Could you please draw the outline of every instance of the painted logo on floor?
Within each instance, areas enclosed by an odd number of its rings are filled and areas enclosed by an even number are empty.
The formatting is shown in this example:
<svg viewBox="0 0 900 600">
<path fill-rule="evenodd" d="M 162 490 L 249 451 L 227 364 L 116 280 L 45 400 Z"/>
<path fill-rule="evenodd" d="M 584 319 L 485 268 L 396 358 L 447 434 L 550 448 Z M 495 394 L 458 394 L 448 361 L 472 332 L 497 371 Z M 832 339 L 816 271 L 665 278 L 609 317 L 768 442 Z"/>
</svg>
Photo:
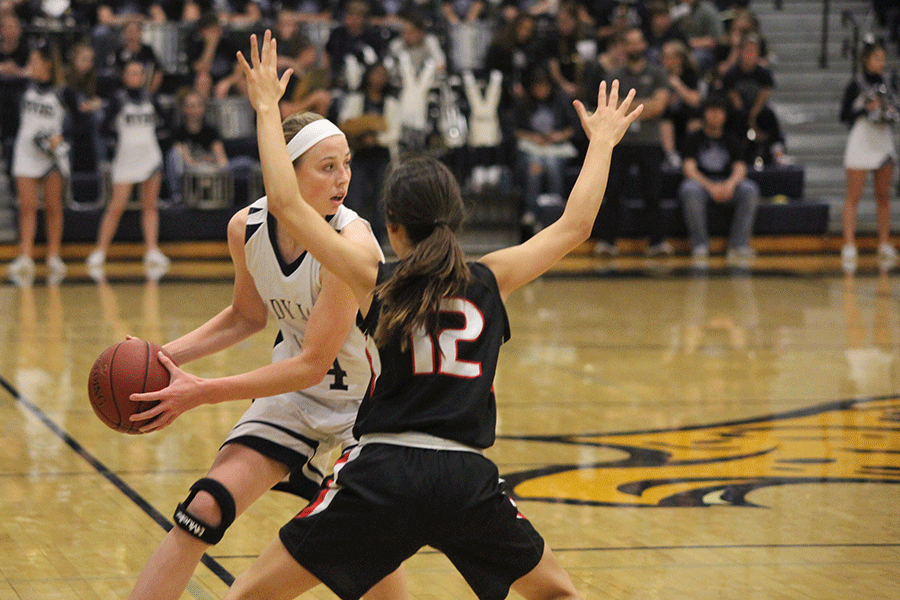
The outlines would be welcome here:
<svg viewBox="0 0 900 600">
<path fill-rule="evenodd" d="M 603 506 L 667 507 L 723 505 L 756 506 L 745 498 L 749 492 L 763 487 L 811 483 L 900 483 L 900 395 L 864 400 L 842 401 L 790 412 L 729 423 L 640 432 L 554 436 L 503 436 L 507 438 L 559 444 L 586 445 L 623 451 L 623 459 L 589 464 L 555 465 L 536 470 L 503 475 L 516 499 Z"/>
</svg>

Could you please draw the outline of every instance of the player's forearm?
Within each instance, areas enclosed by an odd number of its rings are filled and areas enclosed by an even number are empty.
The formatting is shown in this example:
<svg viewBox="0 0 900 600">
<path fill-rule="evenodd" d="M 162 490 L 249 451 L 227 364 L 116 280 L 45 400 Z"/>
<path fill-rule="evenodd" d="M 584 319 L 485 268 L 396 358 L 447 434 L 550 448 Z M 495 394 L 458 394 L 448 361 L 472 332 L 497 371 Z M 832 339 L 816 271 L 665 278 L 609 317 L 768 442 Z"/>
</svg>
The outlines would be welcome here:
<svg viewBox="0 0 900 600">
<path fill-rule="evenodd" d="M 200 383 L 203 397 L 212 399 L 211 403 L 261 398 L 305 389 L 322 382 L 331 364 L 321 364 L 316 361 L 304 360 L 301 356 L 296 358 L 270 364 L 239 375 L 204 380 Z"/>
<path fill-rule="evenodd" d="M 247 338 L 265 327 L 265 321 L 256 322 L 243 318 L 230 306 L 204 324 L 185 335 L 164 345 L 164 349 L 170 353 L 175 363 L 181 365 L 197 359 L 223 350 Z"/>
</svg>

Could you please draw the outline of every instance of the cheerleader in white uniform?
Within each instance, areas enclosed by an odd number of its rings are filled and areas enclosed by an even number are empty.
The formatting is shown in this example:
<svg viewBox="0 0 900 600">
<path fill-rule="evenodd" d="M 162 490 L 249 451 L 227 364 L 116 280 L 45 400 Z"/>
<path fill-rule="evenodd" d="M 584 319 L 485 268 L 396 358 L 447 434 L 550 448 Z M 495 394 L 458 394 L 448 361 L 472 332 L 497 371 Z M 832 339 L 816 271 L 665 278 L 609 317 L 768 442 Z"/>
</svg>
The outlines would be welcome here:
<svg viewBox="0 0 900 600">
<path fill-rule="evenodd" d="M 164 270 L 169 266 L 169 260 L 158 248 L 159 219 L 158 200 L 162 177 L 163 156 L 157 138 L 158 113 L 156 105 L 150 95 L 144 88 L 144 65 L 136 59 L 125 64 L 122 77 L 124 86 L 110 101 L 105 119 L 104 131 L 116 138 L 115 150 L 111 166 L 112 189 L 110 202 L 105 211 L 99 227 L 96 246 L 87 259 L 87 265 L 93 277 L 104 266 L 107 252 L 112 242 L 134 185 L 140 184 L 141 224 L 146 250 L 144 257 L 144 265 L 148 272 Z"/>
<path fill-rule="evenodd" d="M 159 416 L 143 430 L 162 429 L 185 411 L 202 404 L 256 398 L 225 441 L 207 475 L 192 486 L 190 496 L 176 509 L 175 525 L 143 569 L 129 600 L 178 600 L 204 552 L 221 538 L 231 522 L 273 486 L 311 500 L 334 460 L 331 453 L 356 444 L 351 432 L 360 402 L 370 384 L 378 357 L 355 322 L 359 307 L 347 286 L 296 243 L 270 214 L 265 196 L 233 215 L 228 228 L 228 242 L 235 268 L 234 302 L 201 327 L 164 346 L 179 365 L 224 349 L 263 329 L 270 313 L 280 326 L 270 365 L 240 375 L 205 380 L 186 373 L 165 359 L 173 378 L 168 388 L 149 396 L 133 396 L 159 399 L 163 402 L 140 418 Z M 350 150 L 345 136 L 334 124 L 311 112 L 289 116 L 282 125 L 298 183 L 308 202 L 341 236 L 380 256 L 380 249 L 368 223 L 343 204 L 350 178 Z M 395 572 L 374 588 L 367 599 L 403 600 L 406 596 L 403 572 Z"/>
<path fill-rule="evenodd" d="M 66 267 L 60 256 L 63 233 L 63 191 L 69 168 L 68 145 L 63 136 L 63 127 L 68 110 L 64 89 L 56 84 L 60 79 L 59 67 L 48 45 L 31 50 L 29 64 L 32 79 L 21 100 L 20 124 L 13 151 L 12 169 L 19 201 L 19 255 L 8 267 L 8 275 L 15 282 L 25 284 L 33 279 L 35 267 L 33 253 L 37 224 L 38 200 L 42 189 L 45 205 L 48 282 L 57 283 L 66 275 Z"/>
<path fill-rule="evenodd" d="M 897 154 L 893 137 L 893 128 L 898 119 L 897 91 L 888 85 L 884 76 L 886 64 L 886 49 L 880 42 L 872 41 L 865 44 L 861 53 L 861 73 L 851 80 L 845 89 L 839 118 L 851 127 L 844 156 L 847 184 L 842 218 L 844 243 L 842 254 L 844 265 L 848 270 L 854 268 L 858 253 L 855 240 L 858 208 L 867 175 L 871 171 L 874 176 L 874 189 L 877 206 L 878 240 L 878 256 L 884 262 L 895 262 L 898 253 L 890 241 L 890 187 Z"/>
</svg>

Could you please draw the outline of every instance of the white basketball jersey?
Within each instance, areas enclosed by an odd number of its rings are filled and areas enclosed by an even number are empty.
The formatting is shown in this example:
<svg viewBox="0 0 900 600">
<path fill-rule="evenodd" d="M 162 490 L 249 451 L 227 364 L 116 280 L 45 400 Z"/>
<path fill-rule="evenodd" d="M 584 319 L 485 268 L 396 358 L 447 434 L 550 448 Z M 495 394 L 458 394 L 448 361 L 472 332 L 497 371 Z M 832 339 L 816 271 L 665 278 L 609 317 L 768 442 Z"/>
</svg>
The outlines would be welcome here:
<svg viewBox="0 0 900 600">
<path fill-rule="evenodd" d="M 267 198 L 263 197 L 250 205 L 245 240 L 246 263 L 261 297 L 277 320 L 279 331 L 273 351 L 273 363 L 284 360 L 300 353 L 309 316 L 321 289 L 320 274 L 322 264 L 306 251 L 292 264 L 285 263 L 277 250 L 274 219 L 267 210 Z M 358 326 L 354 325 L 341 348 L 331 369 L 321 383 L 296 393 L 298 402 L 304 406 L 305 416 L 313 428 L 322 432 L 338 430 L 355 419 L 359 403 L 373 380 L 373 371 L 378 374 L 378 354 Z M 360 217 L 352 210 L 342 206 L 328 222 L 338 231 Z"/>
</svg>

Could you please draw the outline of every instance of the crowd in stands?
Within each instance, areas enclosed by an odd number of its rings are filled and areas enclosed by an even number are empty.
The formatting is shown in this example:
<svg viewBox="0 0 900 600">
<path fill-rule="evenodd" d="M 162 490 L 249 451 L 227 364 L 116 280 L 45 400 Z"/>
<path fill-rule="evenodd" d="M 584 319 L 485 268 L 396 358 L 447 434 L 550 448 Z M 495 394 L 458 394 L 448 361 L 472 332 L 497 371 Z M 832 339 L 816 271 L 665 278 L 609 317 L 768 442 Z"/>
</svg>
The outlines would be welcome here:
<svg viewBox="0 0 900 600">
<path fill-rule="evenodd" d="M 157 129 L 165 166 L 161 198 L 184 202 L 179 178 L 196 163 L 246 170 L 255 158 L 252 136 L 252 111 L 239 103 L 245 91 L 234 54 L 249 45 L 249 34 L 271 28 L 278 40 L 279 66 L 295 70 L 281 105 L 283 114 L 312 110 L 329 117 L 346 130 L 354 153 L 353 172 L 366 175 L 355 181 L 345 202 L 372 220 L 377 216 L 376 200 L 384 167 L 407 151 L 440 153 L 471 192 L 489 184 L 523 191 L 522 222 L 533 229 L 540 228 L 539 209 L 563 202 L 571 183 L 569 166 L 577 164 L 586 144 L 570 100 L 594 104 L 601 80 L 626 77 L 629 65 L 652 72 L 655 110 L 647 110 L 635 127 L 633 144 L 653 146 L 652 158 L 660 169 L 681 170 L 688 136 L 701 128 L 702 104 L 710 95 L 727 99 L 727 131 L 739 139 L 750 169 L 778 163 L 784 157 L 784 137 L 767 99 L 775 84 L 765 38 L 747 0 L 286 0 L 136 0 L 128 2 L 0 0 L 0 133 L 8 166 L 18 126 L 19 100 L 29 81 L 28 49 L 36 43 L 51 43 L 66 77 L 57 83 L 70 91 L 66 135 L 71 138 L 72 172 L 95 172 L 114 157 L 115 136 L 108 137 L 104 114 L 122 87 L 121 71 L 132 61 L 144 64 L 144 89 L 157 108 Z M 251 133 L 229 131 L 249 118 Z M 658 252 L 672 251 L 655 238 L 650 241 Z M 658 191 L 647 189 L 644 195 L 653 200 Z"/>
</svg>

